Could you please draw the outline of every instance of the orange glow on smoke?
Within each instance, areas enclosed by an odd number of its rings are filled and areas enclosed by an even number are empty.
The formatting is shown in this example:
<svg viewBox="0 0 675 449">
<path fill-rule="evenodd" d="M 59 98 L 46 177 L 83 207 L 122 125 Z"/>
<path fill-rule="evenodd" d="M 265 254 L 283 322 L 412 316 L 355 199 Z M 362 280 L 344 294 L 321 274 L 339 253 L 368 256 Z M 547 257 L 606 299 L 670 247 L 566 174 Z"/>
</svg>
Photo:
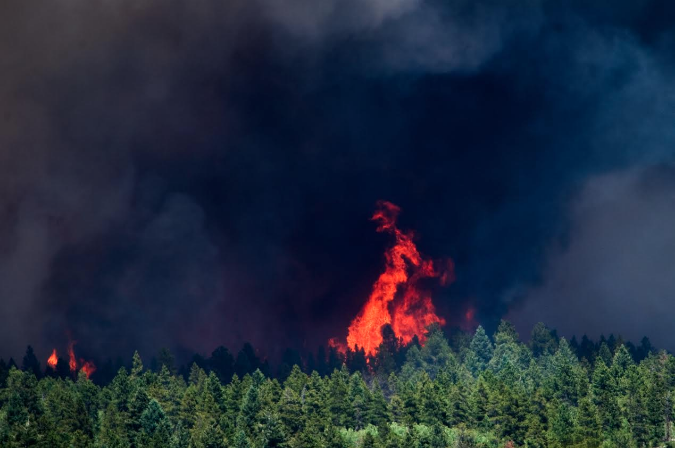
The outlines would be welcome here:
<svg viewBox="0 0 675 449">
<path fill-rule="evenodd" d="M 439 271 L 434 265 L 433 261 L 424 259 L 418 251 L 413 241 L 413 233 L 399 230 L 395 224 L 400 208 L 392 203 L 385 201 L 378 201 L 376 211 L 371 219 L 379 223 L 377 231 L 391 234 L 395 239 L 394 245 L 385 251 L 385 269 L 374 284 L 369 298 L 348 328 L 347 347 L 351 348 L 362 347 L 367 355 L 374 355 L 378 347 L 382 342 L 381 327 L 390 323 L 394 332 L 405 344 L 410 342 L 416 334 L 423 344 L 425 328 L 430 324 L 435 323 L 445 324 L 445 320 L 437 315 L 429 293 L 419 286 L 419 281 L 426 278 L 437 278 L 442 285 L 446 285 L 454 280 L 452 261 L 447 260 Z M 341 350 L 343 344 L 331 338 L 328 344 Z"/>
<path fill-rule="evenodd" d="M 56 349 L 53 349 L 53 351 L 47 361 L 48 366 L 49 366 L 53 369 L 55 369 L 58 363 L 58 358 Z"/>
</svg>

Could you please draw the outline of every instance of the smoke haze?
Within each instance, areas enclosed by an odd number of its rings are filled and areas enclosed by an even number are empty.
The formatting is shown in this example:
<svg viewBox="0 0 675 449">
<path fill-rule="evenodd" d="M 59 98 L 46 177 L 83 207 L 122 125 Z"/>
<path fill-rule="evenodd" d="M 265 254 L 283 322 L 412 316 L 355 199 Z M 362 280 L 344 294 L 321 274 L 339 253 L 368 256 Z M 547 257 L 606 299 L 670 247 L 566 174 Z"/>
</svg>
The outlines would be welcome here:
<svg viewBox="0 0 675 449">
<path fill-rule="evenodd" d="M 236 348 L 246 340 L 272 356 L 287 346 L 312 349 L 334 335 L 344 336 L 350 320 L 360 310 L 380 269 L 387 236 L 376 234 L 369 219 L 376 201 L 384 198 L 402 207 L 401 228 L 417 230 L 419 250 L 433 259 L 451 257 L 456 265 L 456 282 L 433 299 L 441 316 L 456 325 L 470 304 L 488 329 L 506 314 L 523 328 L 541 320 L 567 334 L 612 332 L 636 339 L 647 333 L 667 348 L 675 348 L 675 337 L 666 331 L 667 311 L 675 294 L 672 225 L 675 95 L 672 85 L 675 35 L 667 19 L 675 13 L 671 2 L 545 2 L 530 0 L 508 7 L 498 1 L 375 0 L 203 1 L 199 2 L 71 1 L 38 2 L 11 0 L 0 3 L 0 279 L 0 355 L 19 357 L 30 342 L 45 359 L 55 345 L 63 348 L 71 331 L 83 356 L 152 353 L 164 345 L 179 353 L 208 352 L 221 343 Z"/>
</svg>

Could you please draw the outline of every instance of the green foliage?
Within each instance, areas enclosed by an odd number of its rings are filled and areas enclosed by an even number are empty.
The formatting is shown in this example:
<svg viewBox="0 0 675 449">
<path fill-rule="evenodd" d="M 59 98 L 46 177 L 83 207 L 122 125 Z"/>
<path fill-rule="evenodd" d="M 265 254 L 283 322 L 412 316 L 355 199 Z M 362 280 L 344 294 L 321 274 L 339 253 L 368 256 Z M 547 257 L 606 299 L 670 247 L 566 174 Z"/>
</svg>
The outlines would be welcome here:
<svg viewBox="0 0 675 449">
<path fill-rule="evenodd" d="M 0 361 L 0 447 L 85 447 L 472 447 L 626 447 L 673 446 L 673 405 L 675 401 L 675 359 L 664 351 L 657 354 L 646 340 L 637 348 L 614 337 L 595 345 L 586 338 L 571 344 L 540 323 L 533 329 L 529 347 L 520 342 L 513 326 L 503 321 L 494 336 L 494 346 L 481 326 L 473 336 L 454 337 L 452 349 L 438 325 L 429 327 L 424 346 L 413 342 L 406 350 L 405 361 L 401 366 L 401 346 L 391 333 L 369 365 L 363 365 L 362 351 L 351 351 L 343 365 L 334 350 L 309 364 L 319 369 L 307 375 L 298 364 L 288 366 L 283 384 L 264 375 L 265 363 L 260 362 L 250 345 L 239 353 L 236 364 L 227 350 L 219 347 L 207 362 L 197 357 L 189 369 L 176 370 L 174 357 L 163 349 L 155 370 L 146 370 L 138 353 L 133 354 L 130 372 L 122 367 L 109 383 L 101 388 L 80 374 L 75 382 L 70 375 L 60 378 L 53 371 L 44 376 L 30 347 L 20 369 Z M 298 358 L 289 352 L 288 360 Z"/>
<path fill-rule="evenodd" d="M 535 324 L 531 334 L 530 344 L 533 355 L 537 357 L 554 354 L 557 350 L 558 342 L 556 333 L 545 326 L 542 322 Z"/>
<path fill-rule="evenodd" d="M 469 371 L 475 376 L 479 374 L 487 368 L 488 364 L 492 358 L 494 349 L 483 327 L 479 325 L 470 344 L 465 357 L 465 364 Z"/>
</svg>

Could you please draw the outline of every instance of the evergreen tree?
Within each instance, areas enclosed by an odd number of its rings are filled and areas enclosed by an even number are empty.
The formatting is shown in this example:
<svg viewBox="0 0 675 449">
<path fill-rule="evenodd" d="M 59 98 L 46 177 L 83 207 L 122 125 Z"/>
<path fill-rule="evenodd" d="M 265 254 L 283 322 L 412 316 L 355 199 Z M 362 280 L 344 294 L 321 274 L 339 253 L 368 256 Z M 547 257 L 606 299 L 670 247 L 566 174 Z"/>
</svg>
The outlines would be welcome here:
<svg viewBox="0 0 675 449">
<path fill-rule="evenodd" d="M 613 355 L 606 342 L 602 342 L 600 345 L 597 356 L 599 358 L 605 363 L 605 365 L 609 367 L 612 363 Z"/>
<path fill-rule="evenodd" d="M 282 393 L 279 405 L 279 416 L 284 427 L 286 435 L 294 435 L 302 428 L 303 424 L 302 402 L 300 396 L 300 394 L 290 387 L 287 386 Z"/>
<path fill-rule="evenodd" d="M 379 378 L 383 380 L 397 369 L 397 363 L 399 348 L 399 343 L 391 326 L 388 324 L 382 327 L 382 334 L 383 340 L 377 350 L 373 363 Z"/>
<path fill-rule="evenodd" d="M 241 377 L 247 374 L 253 373 L 256 369 L 260 368 L 260 362 L 251 344 L 247 342 L 243 346 L 237 355 L 234 367 L 236 374 Z"/>
<path fill-rule="evenodd" d="M 549 406 L 549 429 L 547 433 L 547 438 L 550 446 L 555 447 L 571 447 L 574 441 L 574 434 L 573 430 L 577 425 L 574 418 L 574 413 L 572 408 L 567 401 L 552 400 Z"/>
<path fill-rule="evenodd" d="M 383 329 L 387 341 L 365 367 L 359 367 L 358 351 L 351 351 L 348 360 L 354 371 L 342 363 L 327 376 L 320 375 L 321 358 L 328 369 L 331 354 L 318 357 L 309 376 L 296 363 L 290 368 L 282 386 L 277 379 L 267 377 L 252 348 L 242 349 L 243 358 L 259 367 L 241 378 L 236 373 L 224 381 L 219 377 L 233 372 L 234 364 L 224 348 L 217 349 L 207 361 L 197 356 L 176 375 L 173 359 L 167 351 L 156 364 L 159 371 L 145 370 L 138 352 L 133 355 L 130 373 L 123 367 L 115 374 L 96 377 L 99 387 L 79 371 L 75 380 L 65 360 L 53 375 L 37 379 L 33 352 L 28 349 L 21 368 L 0 361 L 0 434 L 0 447 L 78 447 L 82 446 L 121 447 L 309 447 L 416 447 L 475 446 L 483 447 L 614 446 L 658 447 L 671 444 L 675 383 L 675 357 L 664 352 L 656 353 L 646 340 L 637 348 L 619 338 L 602 339 L 596 347 L 586 336 L 575 347 L 540 324 L 532 332 L 531 349 L 519 342 L 513 326 L 503 321 L 496 333 L 494 349 L 480 326 L 470 340 L 454 336 L 454 348 L 463 355 L 461 364 L 438 326 L 429 327 L 424 346 L 414 342 L 405 347 L 405 362 L 398 371 L 397 358 L 403 353 L 392 332 Z M 63 369 L 63 378 L 55 374 Z"/>
<path fill-rule="evenodd" d="M 156 400 L 152 399 L 148 404 L 147 408 L 143 412 L 140 420 L 142 432 L 142 437 L 140 438 L 141 446 L 152 447 L 166 447 L 170 446 L 172 437 L 170 423 L 160 405 Z"/>
<path fill-rule="evenodd" d="M 141 375 L 143 371 L 143 364 L 140 356 L 138 352 L 139 351 L 135 351 L 132 358 L 132 365 L 131 376 L 134 378 L 139 378 Z"/>
<path fill-rule="evenodd" d="M 172 353 L 166 348 L 162 348 L 159 352 L 157 356 L 157 363 L 161 370 L 161 367 L 165 366 L 171 374 L 175 374 L 176 372 L 175 359 Z"/>
<path fill-rule="evenodd" d="M 340 371 L 334 370 L 328 382 L 328 409 L 333 425 L 337 427 L 346 427 L 353 426 L 351 411 L 351 405 L 349 397 L 349 374 L 345 364 Z"/>
<path fill-rule="evenodd" d="M 40 364 L 37 358 L 34 353 L 32 346 L 28 345 L 25 354 L 23 358 L 21 370 L 24 372 L 31 372 L 38 380 L 41 376 L 43 374 L 41 373 Z"/>
<path fill-rule="evenodd" d="M 493 347 L 483 327 L 479 325 L 470 344 L 468 351 L 465 358 L 465 363 L 467 367 L 474 376 L 476 376 L 486 369 L 493 356 Z"/>
<path fill-rule="evenodd" d="M 576 447 L 599 447 L 603 439 L 602 434 L 602 423 L 597 408 L 592 400 L 588 396 L 579 400 L 579 406 L 577 415 L 576 426 L 574 430 L 573 441 Z"/>
<path fill-rule="evenodd" d="M 571 405 L 576 405 L 579 395 L 583 380 L 585 380 L 585 376 L 578 362 L 577 358 L 573 353 L 565 339 L 563 337 L 560 341 L 559 346 L 552 358 L 550 368 L 552 372 L 548 378 L 549 386 L 552 390 L 555 397 Z"/>
<path fill-rule="evenodd" d="M 520 367 L 520 363 L 523 355 L 518 339 L 518 335 L 512 324 L 502 320 L 494 336 L 495 346 L 493 356 L 488 365 L 493 371 L 498 372 L 510 365 L 517 368 Z"/>
<path fill-rule="evenodd" d="M 209 360 L 208 361 L 208 365 L 222 383 L 226 383 L 230 381 L 234 372 L 234 359 L 228 349 L 222 346 L 220 346 L 213 351 Z"/>
<path fill-rule="evenodd" d="M 286 436 L 283 425 L 279 416 L 275 413 L 265 412 L 262 417 L 262 423 L 260 433 L 261 437 L 260 444 L 261 447 L 275 448 L 286 447 Z"/>
<path fill-rule="evenodd" d="M 351 415 L 348 424 L 356 430 L 364 428 L 367 423 L 368 413 L 370 405 L 370 396 L 369 391 L 364 381 L 360 371 L 356 371 L 350 378 L 349 387 L 349 398 L 351 405 Z"/>
<path fill-rule="evenodd" d="M 427 328 L 426 341 L 420 352 L 420 356 L 421 368 L 428 374 L 431 379 L 435 379 L 440 371 L 446 369 L 456 369 L 456 360 L 442 331 L 438 323 L 433 323 Z"/>
<path fill-rule="evenodd" d="M 539 357 L 543 355 L 553 355 L 557 349 L 558 342 L 556 333 L 545 326 L 544 323 L 539 322 L 534 327 L 531 334 L 530 344 L 531 346 L 532 352 L 535 357 Z"/>
</svg>

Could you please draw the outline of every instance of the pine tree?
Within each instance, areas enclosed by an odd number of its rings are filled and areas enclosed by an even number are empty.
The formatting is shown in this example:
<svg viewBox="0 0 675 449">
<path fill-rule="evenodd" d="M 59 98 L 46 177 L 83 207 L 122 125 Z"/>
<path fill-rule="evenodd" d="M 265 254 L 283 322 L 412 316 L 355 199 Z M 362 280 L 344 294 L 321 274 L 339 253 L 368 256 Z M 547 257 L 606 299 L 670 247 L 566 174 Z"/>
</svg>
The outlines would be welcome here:
<svg viewBox="0 0 675 449">
<path fill-rule="evenodd" d="M 247 436 L 245 431 L 242 429 L 238 429 L 235 433 L 235 437 L 234 438 L 232 447 L 239 448 L 246 448 L 251 447 L 251 445 L 250 441 Z"/>
<path fill-rule="evenodd" d="M 140 377 L 143 371 L 143 364 L 140 356 L 138 352 L 139 351 L 135 351 L 132 358 L 132 366 L 131 375 L 134 379 Z"/>
<path fill-rule="evenodd" d="M 492 358 L 494 349 L 483 327 L 479 325 L 470 344 L 468 352 L 466 353 L 465 362 L 466 366 L 475 377 L 487 368 L 489 362 Z"/>
<path fill-rule="evenodd" d="M 632 357 L 624 345 L 621 345 L 617 350 L 613 358 L 611 370 L 613 375 L 615 379 L 619 379 L 625 374 L 629 367 L 635 365 Z"/>
<path fill-rule="evenodd" d="M 168 447 L 171 443 L 171 427 L 169 421 L 157 400 L 152 399 L 149 403 L 147 407 L 143 412 L 140 421 L 143 436 L 140 438 L 141 446 L 154 447 Z"/>
<path fill-rule="evenodd" d="M 391 419 L 388 408 L 387 402 L 380 387 L 378 380 L 374 379 L 372 388 L 370 406 L 367 412 L 367 422 L 379 428 L 387 426 Z"/>
<path fill-rule="evenodd" d="M 426 342 L 420 351 L 421 367 L 429 376 L 432 380 L 435 379 L 439 372 L 445 369 L 456 369 L 457 362 L 441 329 L 437 322 L 428 326 Z"/>
<path fill-rule="evenodd" d="M 493 356 L 489 363 L 488 367 L 497 373 L 509 365 L 517 368 L 521 367 L 522 351 L 518 339 L 518 335 L 512 324 L 502 320 L 494 336 L 495 346 Z"/>
<path fill-rule="evenodd" d="M 341 371 L 334 370 L 328 382 L 328 409 L 332 420 L 332 424 L 337 427 L 353 427 L 351 412 L 351 404 L 349 398 L 349 374 L 347 370 L 346 365 L 342 365 Z"/>
<path fill-rule="evenodd" d="M 273 448 L 286 447 L 286 436 L 283 425 L 280 418 L 276 413 L 264 412 L 261 419 L 260 440 L 260 447 L 266 447 Z"/>
<path fill-rule="evenodd" d="M 602 423 L 596 406 L 590 397 L 583 397 L 579 402 L 579 406 L 577 415 L 576 426 L 574 430 L 573 441 L 576 447 L 600 447 L 603 438 L 602 433 Z"/>
<path fill-rule="evenodd" d="M 544 323 L 539 322 L 534 327 L 531 334 L 530 345 L 534 356 L 537 357 L 549 355 L 553 355 L 557 349 L 558 342 L 556 334 L 544 325 Z"/>
<path fill-rule="evenodd" d="M 552 390 L 555 397 L 571 405 L 576 405 L 579 396 L 581 385 L 585 375 L 582 371 L 577 359 L 564 338 L 559 341 L 559 347 L 551 359 L 551 366 L 552 372 L 548 379 L 549 386 Z"/>
<path fill-rule="evenodd" d="M 131 442 L 127 433 L 127 429 L 125 424 L 126 418 L 126 413 L 118 410 L 119 409 L 111 402 L 103 413 L 99 433 L 98 431 L 97 445 L 101 447 L 131 447 Z"/>
<path fill-rule="evenodd" d="M 171 375 L 176 374 L 175 358 L 172 353 L 166 348 L 162 348 L 159 352 L 157 356 L 157 363 L 161 370 L 161 367 L 166 366 Z"/>
<path fill-rule="evenodd" d="M 37 358 L 34 353 L 32 346 L 28 345 L 25 354 L 23 358 L 21 370 L 24 372 L 29 372 L 33 374 L 38 380 L 42 375 L 39 362 Z"/>
<path fill-rule="evenodd" d="M 298 365 L 294 365 L 289 376 L 283 383 L 284 387 L 292 388 L 296 393 L 300 394 L 304 388 L 307 382 L 307 376 L 303 373 Z"/>
<path fill-rule="evenodd" d="M 573 443 L 573 429 L 575 429 L 576 425 L 572 408 L 567 402 L 557 400 L 553 400 L 549 405 L 549 428 L 547 438 L 551 447 L 570 447 Z"/>
<path fill-rule="evenodd" d="M 249 437 L 249 440 L 253 441 L 258 421 L 258 415 L 261 410 L 261 405 L 259 395 L 264 378 L 260 370 L 256 370 L 253 376 L 251 384 L 243 399 L 239 415 L 237 419 L 237 427 L 245 431 Z"/>
<path fill-rule="evenodd" d="M 230 381 L 234 372 L 234 359 L 228 349 L 222 346 L 218 346 L 212 353 L 208 361 L 208 365 L 222 383 L 226 383 Z"/>
<path fill-rule="evenodd" d="M 607 342 L 602 342 L 600 345 L 599 350 L 597 356 L 597 358 L 601 359 L 605 364 L 608 367 L 612 365 L 613 354 L 606 343 Z"/>
<path fill-rule="evenodd" d="M 296 434 L 302 427 L 304 423 L 303 422 L 302 403 L 300 398 L 300 394 L 290 387 L 288 386 L 283 390 L 279 404 L 279 414 L 281 421 L 285 427 L 285 433 L 290 436 Z"/>
<path fill-rule="evenodd" d="M 351 420 L 350 424 L 353 424 L 353 429 L 358 430 L 364 428 L 367 423 L 367 415 L 370 405 L 370 393 L 364 381 L 360 371 L 356 371 L 350 378 L 349 389 L 349 398 L 351 405 Z"/>
</svg>

